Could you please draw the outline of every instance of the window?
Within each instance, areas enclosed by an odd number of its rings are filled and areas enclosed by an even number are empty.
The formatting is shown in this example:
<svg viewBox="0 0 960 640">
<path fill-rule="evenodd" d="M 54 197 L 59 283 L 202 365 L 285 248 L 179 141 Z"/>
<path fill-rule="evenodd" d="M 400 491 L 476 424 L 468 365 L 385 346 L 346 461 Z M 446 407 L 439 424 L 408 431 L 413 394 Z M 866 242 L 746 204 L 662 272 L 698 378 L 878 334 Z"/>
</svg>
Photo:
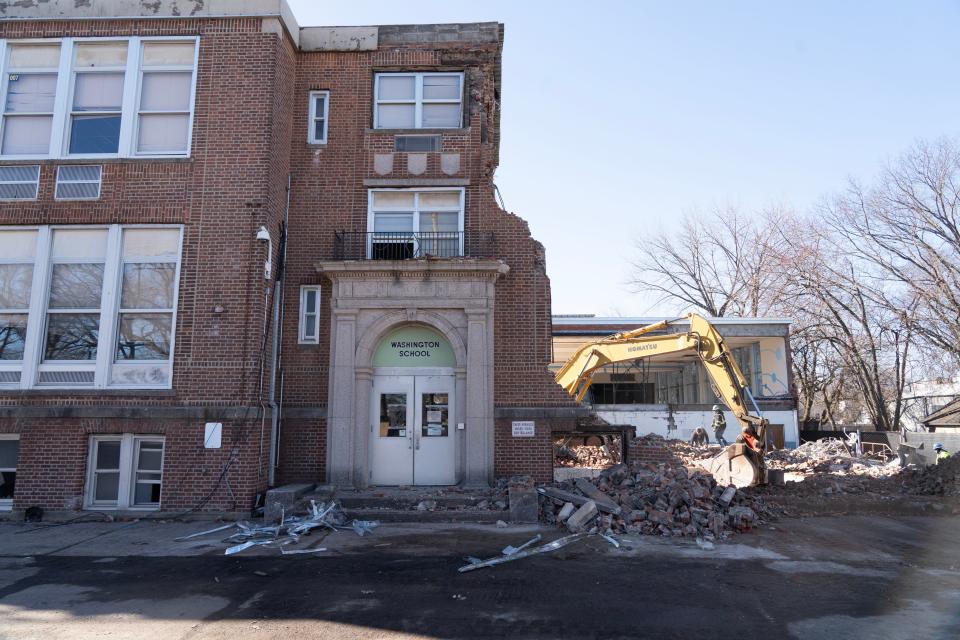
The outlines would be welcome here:
<svg viewBox="0 0 960 640">
<path fill-rule="evenodd" d="M 1 41 L 3 70 L 3 109 L 0 136 L 0 157 L 79 157 L 184 156 L 189 154 L 198 39 L 194 38 L 132 38 L 74 38 L 29 42 Z"/>
<path fill-rule="evenodd" d="M 86 500 L 86 506 L 94 508 L 120 508 L 159 509 L 162 483 L 164 441 L 162 438 L 124 434 L 112 436 L 93 436 L 90 443 Z"/>
<path fill-rule="evenodd" d="M 0 385 L 27 388 L 39 386 L 84 387 L 170 388 L 181 232 L 180 227 L 118 226 L 106 227 L 44 227 L 25 229 L 0 228 Z"/>
<path fill-rule="evenodd" d="M 31 298 L 38 231 L 26 229 L 24 230 L 10 230 L 0 233 L 0 385 L 19 384 L 26 343 L 28 320 L 31 304 Z"/>
<path fill-rule="evenodd" d="M 299 344 L 319 344 L 319 321 L 320 289 L 320 285 L 306 285 L 301 287 L 300 292 L 300 317 Z"/>
<path fill-rule="evenodd" d="M 65 165 L 58 167 L 55 191 L 55 200 L 76 200 L 99 199 L 100 193 L 102 170 L 102 165 Z"/>
<path fill-rule="evenodd" d="M 405 259 L 425 256 L 454 257 L 463 255 L 463 188 L 438 188 L 427 190 L 412 190 L 398 189 L 370 191 L 368 222 L 368 255 L 373 259 Z"/>
<path fill-rule="evenodd" d="M 54 116 L 60 54 L 60 42 L 52 42 L 45 44 L 12 44 L 7 47 L 5 73 L 5 91 L 2 142 L 0 152 L 5 156 L 44 156 L 49 153 Z"/>
<path fill-rule="evenodd" d="M 73 48 L 74 59 L 73 68 L 73 92 L 70 111 L 68 133 L 68 154 L 117 154 L 119 150 L 124 88 L 124 79 L 128 46 L 127 41 L 108 41 L 104 42 L 79 42 Z"/>
<path fill-rule="evenodd" d="M 312 144 L 326 144 L 327 140 L 327 125 L 329 106 L 329 91 L 315 91 L 310 92 L 309 115 L 309 123 L 308 142 Z"/>
<path fill-rule="evenodd" d="M 442 128 L 460 128 L 462 116 L 461 111 L 463 73 L 378 73 L 375 77 L 375 94 L 374 127 L 385 129 Z"/>
<path fill-rule="evenodd" d="M 415 153 L 434 152 L 439 152 L 441 148 L 441 136 L 437 135 L 398 135 L 394 137 L 394 152 L 411 152 Z"/>
<path fill-rule="evenodd" d="M 0 511 L 11 510 L 15 491 L 19 445 L 19 435 L 13 434 L 0 434 Z"/>
<path fill-rule="evenodd" d="M 140 77 L 140 93 L 138 107 L 138 123 L 136 153 L 151 155 L 183 155 L 188 152 L 189 130 L 191 115 L 193 76 L 195 49 L 195 42 L 181 42 L 158 41 L 143 43 Z"/>
<path fill-rule="evenodd" d="M 0 167 L 0 200 L 32 200 L 37 198 L 39 181 L 39 165 L 17 165 Z"/>
</svg>

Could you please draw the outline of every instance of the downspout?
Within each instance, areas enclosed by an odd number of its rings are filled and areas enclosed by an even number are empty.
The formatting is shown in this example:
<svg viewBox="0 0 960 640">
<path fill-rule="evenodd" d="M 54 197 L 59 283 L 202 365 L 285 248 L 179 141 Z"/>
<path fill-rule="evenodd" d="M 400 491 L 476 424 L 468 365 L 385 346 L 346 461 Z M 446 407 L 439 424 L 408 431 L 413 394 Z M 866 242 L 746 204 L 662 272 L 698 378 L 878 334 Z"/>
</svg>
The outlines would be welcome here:
<svg viewBox="0 0 960 640">
<path fill-rule="evenodd" d="M 283 289 L 286 259 L 291 186 L 291 178 L 288 172 L 284 218 L 280 236 L 280 247 L 277 273 L 274 281 L 272 335 L 272 349 L 268 404 L 271 411 L 271 423 L 269 457 L 268 485 L 272 487 L 275 483 L 275 475 L 278 459 L 279 407 L 276 401 L 277 376 L 280 365 L 281 352 Z"/>
</svg>

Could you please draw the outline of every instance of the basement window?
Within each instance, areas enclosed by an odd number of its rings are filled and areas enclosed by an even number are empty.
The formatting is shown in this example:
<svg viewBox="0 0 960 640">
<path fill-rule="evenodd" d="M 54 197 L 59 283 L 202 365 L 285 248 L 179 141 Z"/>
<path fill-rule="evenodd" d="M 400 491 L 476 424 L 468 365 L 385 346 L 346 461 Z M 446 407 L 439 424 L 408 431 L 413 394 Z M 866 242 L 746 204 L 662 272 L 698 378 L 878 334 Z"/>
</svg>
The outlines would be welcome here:
<svg viewBox="0 0 960 640">
<path fill-rule="evenodd" d="M 0 434 L 0 481 L 0 511 L 8 511 L 12 509 L 13 499 L 15 490 L 19 447 L 19 434 Z"/>
<path fill-rule="evenodd" d="M 87 485 L 85 504 L 87 508 L 102 509 L 158 509 L 160 505 L 164 444 L 163 438 L 124 434 L 107 436 L 93 436 L 90 442 Z"/>
</svg>

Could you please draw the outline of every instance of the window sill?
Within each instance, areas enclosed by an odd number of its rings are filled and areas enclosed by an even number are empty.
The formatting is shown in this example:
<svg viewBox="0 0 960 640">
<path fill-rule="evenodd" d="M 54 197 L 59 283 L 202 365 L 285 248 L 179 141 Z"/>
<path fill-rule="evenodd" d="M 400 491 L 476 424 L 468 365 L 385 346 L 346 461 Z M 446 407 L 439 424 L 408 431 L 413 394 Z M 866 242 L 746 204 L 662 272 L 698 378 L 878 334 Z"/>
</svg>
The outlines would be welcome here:
<svg viewBox="0 0 960 640">
<path fill-rule="evenodd" d="M 364 129 L 366 134 L 403 135 L 434 134 L 470 135 L 471 127 L 464 128 L 423 128 L 401 129 L 371 128 Z"/>
<path fill-rule="evenodd" d="M 122 158 L 114 156 L 68 157 L 60 158 L 45 157 L 34 158 L 12 157 L 0 157 L 0 163 L 5 166 L 16 165 L 34 165 L 38 164 L 45 165 L 76 164 L 118 164 L 144 162 L 162 162 L 185 163 L 194 161 L 191 156 L 146 156 L 126 157 Z"/>
<path fill-rule="evenodd" d="M 0 387 L 0 397 L 33 397 L 56 396 L 113 396 L 117 397 L 132 396 L 141 397 L 145 396 L 154 397 L 176 397 L 177 391 L 170 389 L 157 389 L 153 388 L 137 389 L 92 389 L 88 387 L 71 388 L 67 387 L 23 389 L 4 388 Z"/>
<path fill-rule="evenodd" d="M 328 143 L 327 141 L 320 142 L 312 141 L 308 141 L 307 144 L 308 147 L 326 147 Z"/>
</svg>

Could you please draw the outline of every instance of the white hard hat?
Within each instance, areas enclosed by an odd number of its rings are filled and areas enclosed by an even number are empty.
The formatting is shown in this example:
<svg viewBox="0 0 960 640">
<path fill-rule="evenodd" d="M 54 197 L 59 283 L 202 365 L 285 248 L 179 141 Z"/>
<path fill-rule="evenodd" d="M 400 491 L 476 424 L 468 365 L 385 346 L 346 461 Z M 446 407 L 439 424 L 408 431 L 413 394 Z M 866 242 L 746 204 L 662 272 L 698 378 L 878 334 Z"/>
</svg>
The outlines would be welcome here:
<svg viewBox="0 0 960 640">
<path fill-rule="evenodd" d="M 712 408 L 713 411 L 720 411 L 721 409 L 720 405 L 716 405 L 715 403 Z"/>
</svg>

